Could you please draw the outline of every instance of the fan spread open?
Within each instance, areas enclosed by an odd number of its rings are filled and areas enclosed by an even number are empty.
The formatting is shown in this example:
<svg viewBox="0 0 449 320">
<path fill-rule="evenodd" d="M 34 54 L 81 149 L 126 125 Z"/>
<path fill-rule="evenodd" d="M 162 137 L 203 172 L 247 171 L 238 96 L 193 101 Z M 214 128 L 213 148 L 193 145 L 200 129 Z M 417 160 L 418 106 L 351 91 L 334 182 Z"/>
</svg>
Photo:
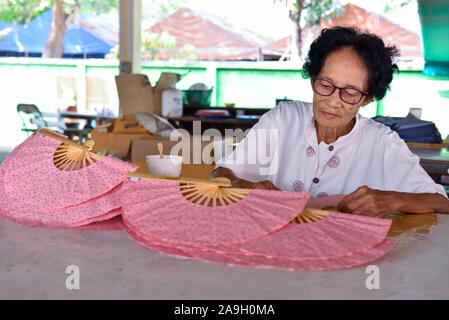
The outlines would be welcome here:
<svg viewBox="0 0 449 320">
<path fill-rule="evenodd" d="M 82 146 L 57 133 L 44 129 L 30 136 L 10 153 L 0 166 L 0 207 L 4 217 L 16 222 L 29 225 L 57 228 L 72 228 L 100 221 L 111 219 L 121 214 L 119 198 L 120 189 L 127 173 L 136 170 L 137 166 L 128 163 L 114 158 L 100 156 L 90 152 L 93 142 L 88 142 Z"/>
<path fill-rule="evenodd" d="M 300 224 L 316 222 L 321 220 L 325 218 L 325 217 L 329 215 L 330 211 L 321 210 L 308 208 L 304 208 L 304 210 L 291 222 Z"/>
<path fill-rule="evenodd" d="M 37 134 L 44 135 L 59 141 L 62 143 L 56 150 L 53 156 L 53 160 L 56 167 L 61 170 L 65 171 L 78 170 L 84 168 L 98 160 L 102 159 L 104 157 L 91 152 L 92 148 L 95 143 L 92 139 L 85 142 L 82 146 L 76 142 L 65 138 L 48 130 L 44 129 L 39 131 L 39 133 L 34 133 Z"/>
</svg>

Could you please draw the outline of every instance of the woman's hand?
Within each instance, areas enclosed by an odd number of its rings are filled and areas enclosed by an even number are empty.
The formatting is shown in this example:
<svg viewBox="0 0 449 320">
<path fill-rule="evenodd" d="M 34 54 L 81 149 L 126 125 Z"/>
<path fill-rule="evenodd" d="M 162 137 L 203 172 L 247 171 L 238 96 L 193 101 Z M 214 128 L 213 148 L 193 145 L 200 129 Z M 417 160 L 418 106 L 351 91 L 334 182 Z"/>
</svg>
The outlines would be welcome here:
<svg viewBox="0 0 449 320">
<path fill-rule="evenodd" d="M 398 192 L 388 191 L 383 191 L 372 189 L 366 186 L 362 186 L 355 191 L 343 198 L 338 205 L 336 209 L 340 212 L 343 212 L 367 216 L 378 217 L 383 217 L 395 212 L 399 211 L 402 205 L 400 195 Z"/>
</svg>

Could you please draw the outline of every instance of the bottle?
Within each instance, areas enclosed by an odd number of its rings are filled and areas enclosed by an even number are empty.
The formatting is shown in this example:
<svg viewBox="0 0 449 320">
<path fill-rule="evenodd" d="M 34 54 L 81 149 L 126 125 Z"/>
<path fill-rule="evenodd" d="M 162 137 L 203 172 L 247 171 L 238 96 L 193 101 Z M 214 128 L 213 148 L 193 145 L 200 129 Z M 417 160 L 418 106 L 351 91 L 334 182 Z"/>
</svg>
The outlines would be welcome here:
<svg viewBox="0 0 449 320">
<path fill-rule="evenodd" d="M 179 117 L 183 115 L 183 95 L 182 91 L 175 89 L 167 89 L 162 91 L 162 99 L 161 113 L 163 117 Z"/>
</svg>

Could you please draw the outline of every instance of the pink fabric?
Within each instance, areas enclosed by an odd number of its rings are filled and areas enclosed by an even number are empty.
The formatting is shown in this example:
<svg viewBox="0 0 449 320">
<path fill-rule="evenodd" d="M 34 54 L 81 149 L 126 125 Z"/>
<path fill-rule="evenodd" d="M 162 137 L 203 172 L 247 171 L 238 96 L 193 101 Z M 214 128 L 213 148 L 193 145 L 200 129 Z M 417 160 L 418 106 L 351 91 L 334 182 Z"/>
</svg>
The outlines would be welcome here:
<svg viewBox="0 0 449 320">
<path fill-rule="evenodd" d="M 125 181 L 122 193 L 122 206 L 125 218 L 150 234 L 169 242 L 196 245 L 206 245 L 238 243 L 259 237 L 282 228 L 298 215 L 303 209 L 307 201 L 309 194 L 303 193 L 262 190 L 254 190 L 243 199 L 236 203 L 224 206 L 214 207 L 207 207 L 190 202 L 181 195 L 178 182 L 143 179 L 139 181 Z"/>
<path fill-rule="evenodd" d="M 113 231 L 120 230 L 124 229 L 124 225 L 121 214 L 121 209 L 116 209 L 111 212 L 114 217 L 110 219 L 96 222 L 76 227 L 53 226 L 43 225 L 38 226 L 43 227 L 59 229 L 79 230 L 94 231 Z M 17 223 L 21 223 L 16 220 L 11 219 L 11 215 L 7 212 L 4 209 L 0 208 L 0 218 L 4 218 L 11 221 Z M 25 224 L 29 225 L 28 223 Z"/>
<path fill-rule="evenodd" d="M 78 227 L 73 228 L 73 230 L 77 230 L 98 231 L 114 231 L 123 230 L 125 226 L 124 225 L 123 220 L 121 214 L 121 209 L 117 209 L 116 208 L 114 217 L 110 219 L 96 222 L 85 225 Z"/>
<path fill-rule="evenodd" d="M 316 209 L 323 209 L 328 207 L 332 207 L 336 208 L 338 204 L 346 195 L 342 194 L 336 194 L 338 195 L 333 195 L 322 197 L 314 198 L 310 198 L 306 206 L 306 207 Z"/>
<path fill-rule="evenodd" d="M 125 229 L 131 238 L 150 249 L 166 254 L 231 265 L 242 265 L 266 268 L 278 268 L 292 270 L 329 270 L 355 267 L 375 260 L 386 254 L 394 245 L 396 241 L 384 240 L 391 224 L 391 220 L 352 215 L 333 212 L 324 219 L 315 223 L 301 224 L 289 224 L 280 230 L 244 243 L 229 245 L 220 244 L 216 245 L 192 244 L 181 243 L 177 241 L 168 241 L 154 235 L 137 221 L 130 221 L 124 216 Z"/>
<path fill-rule="evenodd" d="M 395 244 L 394 240 L 385 239 L 382 242 L 366 251 L 359 252 L 355 252 L 351 255 L 339 257 L 320 259 L 310 259 L 312 260 L 303 259 L 295 260 L 291 259 L 271 258 L 269 257 L 252 255 L 248 256 L 247 255 L 241 256 L 234 255 L 233 258 L 241 260 L 244 263 L 249 263 L 255 266 L 270 268 L 276 268 L 292 270 L 330 270 L 351 268 L 371 262 L 380 258 L 393 248 Z"/>
<path fill-rule="evenodd" d="M 4 173 L 3 167 L 0 167 L 0 207 L 7 213 L 9 219 L 18 223 L 36 226 L 59 228 L 71 228 L 113 218 L 119 213 L 113 210 L 121 207 L 120 198 L 120 191 L 122 183 L 116 186 L 111 190 L 100 196 L 89 200 L 83 203 L 59 209 L 40 209 L 21 202 L 13 202 L 5 196 L 5 192 L 1 192 L 4 187 L 3 177 Z"/>
<path fill-rule="evenodd" d="M 395 241 L 385 239 L 371 248 L 343 256 L 330 258 L 308 259 L 294 259 L 275 257 L 270 257 L 241 251 L 238 247 L 221 245 L 217 247 L 211 246 L 200 249 L 189 246 L 177 247 L 160 239 L 153 237 L 131 228 L 125 219 L 125 230 L 131 238 L 140 244 L 152 250 L 165 254 L 172 255 L 183 258 L 191 258 L 203 261 L 232 265 L 237 265 L 264 268 L 274 268 L 290 270 L 330 270 L 351 268 L 371 262 L 380 258 L 393 248 Z M 282 230 L 277 232 L 279 234 Z"/>
<path fill-rule="evenodd" d="M 106 157 L 83 169 L 71 171 L 63 171 L 56 168 L 53 162 L 53 156 L 57 148 L 61 143 L 56 140 L 40 134 L 30 137 L 15 149 L 4 161 L 0 167 L 4 174 L 3 189 L 5 201 L 9 202 L 11 206 L 18 204 L 33 211 L 38 211 L 43 209 L 62 208 L 82 203 L 105 194 L 123 181 L 127 172 L 136 170 L 137 166 L 128 163 L 117 159 Z"/>
<path fill-rule="evenodd" d="M 392 222 L 391 220 L 346 214 L 336 212 L 332 212 L 324 219 L 313 223 L 299 224 L 290 224 L 278 232 L 272 234 L 259 239 L 247 242 L 238 246 L 242 250 L 250 254 L 260 254 L 269 257 L 277 257 L 291 259 L 317 259 L 339 257 L 346 255 L 350 255 L 354 252 L 366 251 L 382 242 L 385 238 L 388 232 Z"/>
</svg>

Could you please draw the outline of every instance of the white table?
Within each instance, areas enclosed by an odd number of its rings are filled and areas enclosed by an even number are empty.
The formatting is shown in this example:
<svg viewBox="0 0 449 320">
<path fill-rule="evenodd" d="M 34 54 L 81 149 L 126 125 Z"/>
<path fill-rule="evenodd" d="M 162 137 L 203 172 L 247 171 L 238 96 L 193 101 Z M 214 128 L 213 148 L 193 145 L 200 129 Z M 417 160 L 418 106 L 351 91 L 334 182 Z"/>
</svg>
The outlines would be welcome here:
<svg viewBox="0 0 449 320">
<path fill-rule="evenodd" d="M 432 298 L 449 299 L 449 215 L 438 215 L 438 224 L 431 227 L 428 235 L 408 231 L 397 237 L 398 243 L 388 255 L 372 263 L 380 267 L 380 290 L 368 290 L 364 284 L 369 275 L 365 273 L 366 266 L 346 270 L 330 271 L 299 271 L 295 272 L 244 267 L 234 267 L 166 256 L 151 251 L 133 242 L 123 231 L 99 232 L 54 230 L 28 227 L 0 219 L 0 299 L 64 299 L 91 298 L 198 299 L 342 299 L 346 298 L 365 299 Z M 65 272 L 67 265 L 77 265 L 80 270 L 80 290 L 68 290 L 64 284 L 68 276 Z"/>
</svg>

